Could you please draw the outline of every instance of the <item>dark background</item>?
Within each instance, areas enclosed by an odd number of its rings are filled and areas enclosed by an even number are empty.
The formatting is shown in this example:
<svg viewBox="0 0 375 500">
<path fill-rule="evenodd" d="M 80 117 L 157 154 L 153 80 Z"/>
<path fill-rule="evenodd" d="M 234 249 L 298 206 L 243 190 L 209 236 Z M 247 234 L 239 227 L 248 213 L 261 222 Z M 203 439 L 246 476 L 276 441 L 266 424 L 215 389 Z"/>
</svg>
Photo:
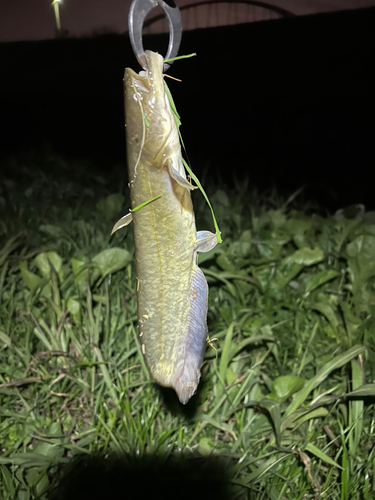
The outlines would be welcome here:
<svg viewBox="0 0 375 500">
<path fill-rule="evenodd" d="M 347 204 L 363 202 L 367 209 L 374 208 L 374 107 L 375 8 L 371 8 L 193 31 L 184 33 L 179 55 L 197 52 L 197 57 L 176 62 L 167 73 L 184 81 L 167 80 L 182 119 L 182 134 L 193 169 L 198 175 L 207 167 L 208 179 L 220 176 L 231 186 L 233 175 L 248 174 L 251 186 L 264 189 L 275 184 L 281 192 L 291 192 L 303 184 L 307 184 L 307 191 L 328 208 L 335 209 Z M 126 177 L 122 81 L 125 66 L 138 67 L 126 35 L 103 35 L 92 38 L 0 43 L 1 78 L 0 89 L 1 143 L 0 154 L 4 166 L 10 155 L 17 155 L 31 148 L 37 150 L 48 144 L 59 156 L 90 159 L 105 173 L 117 163 L 123 164 Z M 144 47 L 165 53 L 168 39 L 165 35 L 153 35 L 144 38 Z"/>
</svg>

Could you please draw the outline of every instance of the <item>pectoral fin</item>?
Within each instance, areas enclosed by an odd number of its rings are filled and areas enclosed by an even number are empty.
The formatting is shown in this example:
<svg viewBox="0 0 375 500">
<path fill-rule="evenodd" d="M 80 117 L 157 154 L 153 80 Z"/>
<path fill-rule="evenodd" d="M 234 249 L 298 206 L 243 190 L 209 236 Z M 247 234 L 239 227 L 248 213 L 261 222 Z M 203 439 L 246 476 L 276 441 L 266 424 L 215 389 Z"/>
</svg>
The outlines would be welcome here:
<svg viewBox="0 0 375 500">
<path fill-rule="evenodd" d="M 133 218 L 132 213 L 128 213 L 116 222 L 116 223 L 113 227 L 111 233 L 111 235 L 115 233 L 118 230 L 130 224 L 131 223 Z"/>
<path fill-rule="evenodd" d="M 168 160 L 168 167 L 169 175 L 181 186 L 189 190 L 193 190 L 199 188 L 196 186 L 194 186 L 188 182 L 186 178 L 181 175 L 173 166 L 171 160 Z"/>
<path fill-rule="evenodd" d="M 199 231 L 196 233 L 196 237 L 195 250 L 202 253 L 208 252 L 214 248 L 218 243 L 217 235 L 209 231 Z"/>
<path fill-rule="evenodd" d="M 184 357 L 180 362 L 176 368 L 172 384 L 182 404 L 186 404 L 196 391 L 200 378 L 200 369 L 203 359 L 206 344 L 207 332 L 207 319 L 208 287 L 206 279 L 202 271 L 195 265 L 193 275 L 190 299 L 190 307 L 189 322 L 187 327 L 185 353 Z"/>
</svg>

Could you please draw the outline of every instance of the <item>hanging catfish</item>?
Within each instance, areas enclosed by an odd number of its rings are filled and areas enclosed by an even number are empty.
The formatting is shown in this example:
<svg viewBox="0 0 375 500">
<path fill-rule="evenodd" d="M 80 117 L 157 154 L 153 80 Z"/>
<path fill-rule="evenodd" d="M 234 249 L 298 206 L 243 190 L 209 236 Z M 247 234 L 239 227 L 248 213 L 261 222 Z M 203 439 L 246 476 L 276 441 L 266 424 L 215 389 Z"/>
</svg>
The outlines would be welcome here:
<svg viewBox="0 0 375 500">
<path fill-rule="evenodd" d="M 196 231 L 194 214 L 190 192 L 194 187 L 187 180 L 182 159 L 178 128 L 164 86 L 162 56 L 150 51 L 146 51 L 147 70 L 138 74 L 128 67 L 125 71 L 125 115 L 128 171 L 130 186 L 132 212 L 118 221 L 112 232 L 134 221 L 134 234 L 137 284 L 138 332 L 142 352 L 153 379 L 160 385 L 174 388 L 181 402 L 185 404 L 195 392 L 199 381 L 207 334 L 207 309 L 208 287 L 204 274 L 197 265 L 197 252 L 205 252 L 214 248 L 218 241 L 216 235 L 208 231 Z"/>
</svg>

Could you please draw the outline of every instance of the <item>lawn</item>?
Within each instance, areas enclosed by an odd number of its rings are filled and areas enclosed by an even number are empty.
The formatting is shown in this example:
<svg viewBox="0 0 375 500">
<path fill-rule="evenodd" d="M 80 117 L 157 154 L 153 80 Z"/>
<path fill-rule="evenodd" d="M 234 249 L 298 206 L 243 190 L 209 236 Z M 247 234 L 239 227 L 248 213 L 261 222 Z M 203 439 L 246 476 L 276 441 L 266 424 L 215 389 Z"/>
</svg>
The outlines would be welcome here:
<svg viewBox="0 0 375 500">
<path fill-rule="evenodd" d="M 83 161 L 67 161 L 52 154 L 35 153 L 7 161 L 0 187 L 0 240 L 0 499 L 149 498 L 261 499 L 372 499 L 375 495 L 374 409 L 375 381 L 375 213 L 356 210 L 327 214 L 321 206 L 304 198 L 304 189 L 283 197 L 273 188 L 263 194 L 254 190 L 249 179 L 234 179 L 235 188 L 228 190 L 223 182 L 204 174 L 201 180 L 213 206 L 223 240 L 210 254 L 201 254 L 198 261 L 209 282 L 208 341 L 198 393 L 186 406 L 180 405 L 173 391 L 158 388 L 149 377 L 137 340 L 134 253 L 131 225 L 110 236 L 114 222 L 128 211 L 129 203 L 125 166 L 116 166 L 108 177 Z M 214 230 L 210 210 L 200 192 L 192 194 L 198 229 Z"/>
</svg>

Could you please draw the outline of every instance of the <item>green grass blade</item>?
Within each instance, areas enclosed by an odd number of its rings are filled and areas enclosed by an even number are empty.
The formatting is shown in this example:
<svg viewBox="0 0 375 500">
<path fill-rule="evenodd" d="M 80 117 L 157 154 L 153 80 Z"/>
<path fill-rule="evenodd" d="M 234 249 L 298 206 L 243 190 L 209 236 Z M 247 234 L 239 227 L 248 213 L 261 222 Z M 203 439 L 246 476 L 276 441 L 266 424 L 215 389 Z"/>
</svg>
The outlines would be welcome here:
<svg viewBox="0 0 375 500">
<path fill-rule="evenodd" d="M 225 338 L 220 360 L 219 368 L 219 372 L 220 378 L 223 384 L 227 383 L 226 382 L 226 374 L 229 364 L 231 360 L 230 355 L 232 341 L 232 337 L 234 325 L 232 322 L 227 331 Z"/>
<path fill-rule="evenodd" d="M 354 400 L 349 402 L 349 424 L 353 427 L 349 435 L 349 442 L 348 447 L 350 456 L 352 457 L 356 456 L 357 450 L 360 443 L 363 427 L 363 422 L 364 400 Z M 351 360 L 352 382 L 351 386 L 354 391 L 363 385 L 363 381 L 362 370 L 360 364 L 357 360 Z"/>
<path fill-rule="evenodd" d="M 338 464 L 325 453 L 318 448 L 313 444 L 312 443 L 308 443 L 305 448 L 305 450 L 309 451 L 311 453 L 321 460 L 329 464 L 342 470 L 342 467 Z"/>
<path fill-rule="evenodd" d="M 268 459 L 264 464 L 254 470 L 251 474 L 247 475 L 246 479 L 246 483 L 249 484 L 253 482 L 259 482 L 262 477 L 265 474 L 282 462 L 288 457 L 285 454 L 280 457 L 276 459 L 272 457 L 272 458 Z"/>
<path fill-rule="evenodd" d="M 134 212 L 140 209 L 156 200 L 162 197 L 162 195 L 159 195 L 147 201 L 142 203 L 133 209 L 129 209 L 129 212 L 133 213 Z"/>
<path fill-rule="evenodd" d="M 365 384 L 348 393 L 347 396 L 352 397 L 375 397 L 375 384 Z"/>
<path fill-rule="evenodd" d="M 292 402 L 286 410 L 285 415 L 289 415 L 299 408 L 305 401 L 309 395 L 321 382 L 325 380 L 332 371 L 343 366 L 362 353 L 366 350 L 365 347 L 357 345 L 345 352 L 337 356 L 323 366 L 316 375 L 310 380 L 306 384 L 296 395 Z"/>
<path fill-rule="evenodd" d="M 222 243 L 221 233 L 218 226 L 211 203 L 210 202 L 207 195 L 204 190 L 200 182 L 191 169 L 183 157 L 182 159 L 184 166 L 190 175 L 197 185 L 204 197 L 211 211 L 212 216 L 217 238 L 219 243 Z M 186 149 L 182 137 L 180 130 L 181 121 L 180 116 L 178 113 L 170 91 L 166 83 L 164 81 L 165 88 L 170 105 L 174 115 L 179 132 L 180 139 L 183 147 L 186 152 Z"/>
<path fill-rule="evenodd" d="M 212 216 L 216 234 L 218 242 L 222 243 L 221 233 L 218 226 L 214 213 L 212 206 L 205 191 L 204 190 L 199 180 L 192 171 L 187 163 L 183 158 L 182 160 L 184 165 L 188 172 L 195 182 L 202 193 L 211 211 Z"/>
<path fill-rule="evenodd" d="M 165 63 L 173 62 L 178 60 L 185 59 L 193 57 L 197 55 L 196 53 L 190 53 L 192 54 L 177 56 L 173 58 L 167 59 L 164 60 L 164 64 Z"/>
<path fill-rule="evenodd" d="M 118 398 L 115 390 L 114 387 L 113 381 L 112 381 L 108 370 L 102 354 L 99 348 L 98 347 L 94 347 L 95 352 L 98 360 L 100 364 L 100 368 L 102 372 L 104 380 L 106 384 L 108 390 L 116 405 L 118 402 Z"/>
</svg>

